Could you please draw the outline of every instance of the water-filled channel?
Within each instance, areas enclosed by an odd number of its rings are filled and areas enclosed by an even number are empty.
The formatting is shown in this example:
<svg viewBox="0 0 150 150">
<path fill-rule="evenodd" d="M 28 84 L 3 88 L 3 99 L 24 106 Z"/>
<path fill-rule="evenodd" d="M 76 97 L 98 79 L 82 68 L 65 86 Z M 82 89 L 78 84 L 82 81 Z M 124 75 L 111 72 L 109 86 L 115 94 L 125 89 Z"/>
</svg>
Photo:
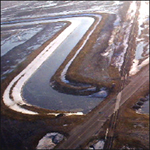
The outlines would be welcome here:
<svg viewBox="0 0 150 150">
<path fill-rule="evenodd" d="M 27 103 L 44 108 L 54 110 L 59 110 L 70 111 L 74 112 L 81 111 L 84 113 L 87 113 L 97 105 L 104 99 L 100 98 L 91 98 L 87 96 L 77 96 L 60 93 L 59 92 L 54 90 L 50 85 L 50 80 L 60 65 L 62 64 L 66 57 L 76 45 L 86 32 L 93 23 L 95 19 L 88 17 L 80 17 L 82 18 L 73 18 L 78 20 L 80 19 L 80 24 L 63 42 L 49 57 L 34 73 L 25 84 L 23 88 L 22 94 Z"/>
</svg>

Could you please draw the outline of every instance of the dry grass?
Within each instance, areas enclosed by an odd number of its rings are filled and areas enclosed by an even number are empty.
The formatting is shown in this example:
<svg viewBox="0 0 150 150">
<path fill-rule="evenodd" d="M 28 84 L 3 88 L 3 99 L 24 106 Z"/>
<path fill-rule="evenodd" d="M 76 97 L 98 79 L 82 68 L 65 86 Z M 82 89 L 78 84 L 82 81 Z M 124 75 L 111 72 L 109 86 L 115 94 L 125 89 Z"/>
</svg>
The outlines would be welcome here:
<svg viewBox="0 0 150 150">
<path fill-rule="evenodd" d="M 116 95 L 116 93 L 120 88 L 120 75 L 117 69 L 115 69 L 112 65 L 107 68 L 103 62 L 108 60 L 103 60 L 101 57 L 98 59 L 99 54 L 104 51 L 107 47 L 109 38 L 102 42 L 100 48 L 93 49 L 93 46 L 101 33 L 108 17 L 108 14 L 102 14 L 103 18 L 98 27 L 94 32 L 90 39 L 75 60 L 69 69 L 67 76 L 68 79 L 74 81 L 84 83 L 90 83 L 94 85 L 97 85 L 110 87 L 113 81 L 117 85 L 114 91 L 103 101 L 88 114 L 85 116 L 75 116 L 55 118 L 54 116 L 48 116 L 44 113 L 51 112 L 51 110 L 41 109 L 42 108 L 31 107 L 27 109 L 38 111 L 42 115 L 36 116 L 31 116 L 23 114 L 18 113 L 8 108 L 4 105 L 1 100 L 1 115 L 8 118 L 9 121 L 13 119 L 19 122 L 15 124 L 12 124 L 16 131 L 12 133 L 18 133 L 17 126 L 20 122 L 24 121 L 24 124 L 27 124 L 29 122 L 39 122 L 33 128 L 35 131 L 35 127 L 40 127 L 40 121 L 44 121 L 45 126 L 42 127 L 49 127 L 48 129 L 44 129 L 40 132 L 32 136 L 30 144 L 31 143 L 35 146 L 40 138 L 45 132 L 56 131 L 62 132 L 68 136 L 70 131 L 78 124 L 85 121 L 98 109 L 104 106 L 110 99 Z M 133 134 L 133 133 L 138 131 L 138 136 L 140 134 L 144 136 L 144 133 L 149 131 L 148 127 L 149 123 L 149 116 L 136 114 L 132 107 L 138 100 L 141 96 L 145 96 L 148 92 L 149 83 L 148 83 L 142 87 L 144 88 L 139 89 L 136 94 L 135 94 L 120 108 L 118 121 L 117 124 L 117 128 L 115 132 L 116 138 L 114 142 L 113 148 L 120 148 L 124 145 L 128 144 L 129 146 L 133 147 L 148 148 L 147 143 L 150 141 L 147 139 L 144 141 L 139 141 L 142 140 Z M 1 83 L 1 95 L 3 95 L 4 90 L 8 85 L 11 80 L 20 72 L 41 52 L 45 46 L 60 34 L 69 24 L 68 24 L 64 28 L 51 39 L 44 43 L 40 48 L 35 51 L 10 74 L 8 75 L 6 80 Z M 66 87 L 65 91 L 70 90 L 69 85 L 68 87 L 58 79 L 63 68 L 74 55 L 76 51 L 80 46 L 83 42 L 86 36 L 79 42 L 66 59 L 57 71 L 51 80 L 55 80 L 60 87 Z M 98 74 L 96 74 L 90 77 L 85 75 L 83 72 L 84 68 L 89 67 L 86 65 L 90 63 L 90 58 L 93 58 L 93 63 L 90 70 L 86 73 L 90 73 L 96 70 Z M 121 12 L 122 20 L 125 21 L 125 17 L 126 11 L 129 6 L 129 2 L 126 2 Z M 104 136 L 106 128 L 109 126 L 109 119 L 104 123 L 103 129 L 100 133 L 99 138 Z M 107 71 L 110 80 L 100 80 L 106 75 L 101 71 L 102 67 L 105 67 L 105 74 Z M 142 128 L 139 127 L 135 129 L 134 124 L 142 123 L 144 127 L 142 130 L 143 132 L 139 132 Z M 30 131 L 30 126 L 24 129 L 25 134 L 29 129 Z M 5 121 L 3 125 L 3 131 L 5 131 L 4 127 L 7 122 Z M 63 124 L 68 124 L 68 126 L 64 128 Z M 91 141 L 91 139 L 88 139 L 87 143 Z M 26 108 L 28 106 L 22 106 Z M 92 140 L 96 139 L 94 137 Z M 146 133 L 145 137 L 147 137 Z"/>
<path fill-rule="evenodd" d="M 113 148 L 120 148 L 124 145 L 129 145 L 130 147 L 143 148 L 149 148 L 149 115 L 139 114 L 136 113 L 135 110 L 132 109 L 133 106 L 141 97 L 146 96 L 149 92 L 149 83 L 147 83 L 135 93 L 120 109 L 119 112 L 119 118 L 117 122 L 117 128 L 115 134 L 117 138 L 116 138 L 114 143 Z M 138 126 L 138 125 L 142 125 L 143 126 Z M 137 127 L 134 126 L 137 125 Z"/>
<path fill-rule="evenodd" d="M 113 29 L 113 24 L 111 27 L 110 22 L 113 23 L 114 19 L 115 21 L 115 17 L 114 15 L 110 15 L 103 13 L 105 14 L 100 14 L 102 15 L 102 19 L 100 23 L 94 31 L 94 32 L 83 48 L 72 63 L 67 72 L 66 77 L 69 81 L 80 83 L 87 83 L 93 85 L 93 86 L 102 87 L 104 86 L 111 89 L 112 83 L 116 83 L 116 88 L 117 90 L 120 86 L 119 87 L 120 80 L 119 82 L 120 76 L 119 72 L 115 67 L 111 66 L 107 67 L 108 63 L 107 65 L 108 60 L 107 60 L 99 54 L 103 52 L 104 52 L 108 45 L 108 41 L 110 37 L 111 33 Z M 78 48 L 80 47 L 88 33 L 92 28 L 93 26 L 90 29 L 82 39 L 70 53 L 51 79 L 51 81 L 56 81 L 54 82 L 56 90 L 58 90 L 62 92 L 66 92 L 66 93 L 70 92 L 73 94 L 78 94 L 78 90 L 83 89 L 80 87 L 71 87 L 70 85 L 63 83 L 60 79 L 60 75 L 64 67 L 74 55 Z M 107 31 L 107 35 L 102 40 L 98 37 L 104 36 L 102 35 Z M 89 69 L 87 70 L 89 71 L 85 71 L 85 68 Z M 97 46 L 97 44 L 99 44 L 102 46 Z M 97 20 L 98 19 L 96 19 L 95 24 Z M 83 93 L 86 94 L 88 93 Z"/>
<path fill-rule="evenodd" d="M 145 97 L 149 92 L 149 84 L 148 82 L 141 88 L 131 97 L 121 106 L 119 110 L 119 114 L 116 127 L 114 134 L 115 139 L 113 145 L 112 149 L 119 149 L 126 145 L 127 145 L 132 148 L 137 148 L 149 149 L 149 115 L 141 114 L 137 114 L 132 108 L 136 102 L 138 102 L 141 97 Z M 110 125 L 110 117 L 104 124 L 101 129 L 99 134 L 87 140 L 82 146 L 82 148 L 84 148 L 91 143 L 92 143 L 97 139 L 104 139 L 107 127 L 108 129 Z M 87 120 L 97 109 L 99 109 L 105 105 L 109 99 L 112 99 L 115 95 L 115 93 L 111 93 L 108 98 L 107 98 L 99 105 L 93 109 L 93 111 L 86 115 Z M 136 128 L 135 126 L 136 124 Z"/>
<path fill-rule="evenodd" d="M 2 95 L 3 96 L 4 91 L 14 77 L 18 75 L 28 64 L 30 64 L 37 55 L 52 41 L 66 28 L 70 25 L 70 22 L 66 22 L 67 24 L 58 32 L 50 39 L 44 43 L 41 47 L 34 51 L 21 63 L 16 67 L 14 71 L 7 75 L 6 79 L 2 80 L 1 85 L 1 110 L 2 114 L 6 114 L 10 115 L 12 113 L 9 113 L 9 109 L 7 109 L 2 100 L 3 99 Z M 38 111 L 42 112 L 43 110 L 43 113 L 48 111 L 50 110 L 43 109 L 42 111 L 41 107 L 39 110 L 39 108 L 31 107 L 30 110 L 33 109 L 31 110 L 36 109 Z"/>
<path fill-rule="evenodd" d="M 67 77 L 69 80 L 87 83 L 104 86 L 104 85 L 108 86 L 110 79 L 105 79 L 104 81 L 104 75 L 106 75 L 108 71 L 107 70 L 106 63 L 103 63 L 107 61 L 99 54 L 102 53 L 107 47 L 109 38 L 105 38 L 104 40 L 106 41 L 98 41 L 96 40 L 103 34 L 102 30 L 107 30 L 105 29 L 106 27 L 108 22 L 106 21 L 108 20 L 110 16 L 108 15 L 102 15 L 102 17 L 103 17 L 101 22 L 96 29 L 90 38 L 90 39 L 82 50 L 69 68 L 68 72 L 67 73 Z M 100 42 L 100 47 L 98 47 L 94 48 L 95 45 L 99 43 Z M 110 30 L 109 33 L 111 36 L 111 30 L 113 29 L 108 29 Z M 102 71 L 102 68 L 104 68 L 104 71 Z M 111 79 L 111 74 L 110 77 Z"/>
</svg>

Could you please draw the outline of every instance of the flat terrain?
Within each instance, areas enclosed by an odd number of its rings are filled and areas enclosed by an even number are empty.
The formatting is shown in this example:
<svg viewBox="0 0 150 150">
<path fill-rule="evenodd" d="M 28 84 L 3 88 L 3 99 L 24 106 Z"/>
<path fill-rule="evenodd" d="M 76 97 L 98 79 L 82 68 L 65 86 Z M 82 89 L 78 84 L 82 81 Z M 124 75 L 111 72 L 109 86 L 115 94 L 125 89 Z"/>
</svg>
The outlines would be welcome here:
<svg viewBox="0 0 150 150">
<path fill-rule="evenodd" d="M 77 148 L 96 133 L 99 132 L 100 129 L 104 123 L 107 119 L 109 117 L 113 114 L 115 107 L 116 103 L 116 97 L 112 98 L 114 99 L 110 99 L 108 103 L 102 108 L 95 111 L 94 114 L 88 121 L 83 124 L 78 126 L 70 132 L 70 137 L 59 146 L 58 149 L 75 149 Z M 121 91 L 120 104 L 119 104 L 120 106 L 128 100 L 131 96 L 135 94 L 137 90 L 141 88 L 145 83 L 149 82 L 149 66 L 147 66 L 147 67 L 143 69 L 143 71 L 139 73 L 136 77 L 132 78 L 131 82 Z M 115 98 L 115 102 L 114 100 Z M 99 113 L 100 112 L 102 113 Z"/>
<path fill-rule="evenodd" d="M 149 64 L 144 67 L 143 63 L 149 56 L 149 37 L 148 33 L 149 29 L 149 19 L 147 19 L 147 11 L 142 14 L 141 10 L 148 10 L 142 2 L 124 2 L 92 1 L 86 2 L 82 1 L 78 2 L 61 1 L 31 2 L 26 2 L 2 2 L 2 8 L 10 8 L 8 9 L 2 9 L 1 15 L 2 17 L 2 22 L 16 21 L 21 21 L 25 19 L 39 18 L 48 16 L 53 17 L 65 17 L 79 14 L 84 15 L 96 13 L 103 15 L 102 21 L 95 30 L 79 54 L 70 66 L 66 76 L 69 80 L 80 84 L 85 83 L 89 83 L 99 89 L 102 87 L 107 87 L 109 94 L 104 100 L 86 115 L 78 116 L 65 116 L 61 115 L 56 117 L 51 115 L 45 115 L 54 111 L 31 106 L 32 107 L 21 106 L 34 111 L 38 111 L 41 115 L 35 116 L 23 114 L 12 110 L 5 106 L 1 98 L 1 142 L 2 149 L 35 149 L 40 139 L 46 134 L 52 132 L 59 132 L 66 137 L 55 149 L 71 149 L 78 148 L 83 149 L 88 147 L 90 142 L 97 140 L 104 140 L 107 128 L 113 125 L 111 120 L 113 112 L 119 108 L 116 127 L 108 136 L 114 138 L 112 145 L 112 149 L 119 149 L 124 146 L 136 148 L 149 149 L 149 115 L 141 114 L 137 114 L 133 108 L 132 108 L 140 98 L 148 95 L 149 87 Z M 34 27 L 38 29 L 36 34 L 24 43 L 17 46 L 1 57 L 3 61 L 3 65 L 1 69 L 5 74 L 1 86 L 1 96 L 12 79 L 22 71 L 27 65 L 31 63 L 36 56 L 66 28 L 70 24 L 58 22 L 58 23 L 45 24 Z M 75 53 L 77 49 L 86 39 L 86 35 L 76 46 L 68 56 L 54 75 L 54 79 L 58 81 L 62 70 Z M 19 32 L 13 30 L 16 28 L 10 28 L 10 32 L 3 28 L 1 38 L 7 41 L 16 38 L 20 42 Z M 38 38 L 41 43 L 39 48 L 31 48 L 33 44 L 37 44 Z M 137 74 L 130 76 L 129 74 L 131 67 Z M 63 85 L 61 82 L 60 88 L 63 92 Z M 22 32 L 22 37 L 29 32 Z M 55 111 L 63 114 L 63 111 L 57 110 Z M 111 88 L 113 83 L 115 83 L 115 87 Z M 34 26 L 28 26 L 29 30 Z M 138 21 L 144 19 L 143 23 Z M 31 46 L 29 51 L 28 46 Z M 130 8 L 131 3 L 133 7 Z"/>
</svg>

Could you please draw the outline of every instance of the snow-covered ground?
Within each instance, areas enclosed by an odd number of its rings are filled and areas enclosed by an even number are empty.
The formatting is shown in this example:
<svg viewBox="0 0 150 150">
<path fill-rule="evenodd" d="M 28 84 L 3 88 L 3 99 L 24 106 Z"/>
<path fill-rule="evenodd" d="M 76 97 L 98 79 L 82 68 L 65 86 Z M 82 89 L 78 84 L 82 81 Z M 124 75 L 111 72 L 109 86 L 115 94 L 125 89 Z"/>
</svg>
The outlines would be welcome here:
<svg viewBox="0 0 150 150">
<path fill-rule="evenodd" d="M 1 25 L 1 66 L 2 64 L 1 71 L 1 80 L 5 79 L 9 73 L 13 71 L 18 65 L 19 64 L 26 59 L 28 55 L 37 49 L 44 43 L 55 35 L 59 30 L 67 24 L 64 22 L 57 22 L 48 20 L 50 21 L 45 23 L 41 21 L 37 22 L 34 22 L 34 21 L 30 23 L 28 22 L 24 25 L 20 23 L 21 24 L 17 24 L 5 25 Z M 16 52 L 16 56 L 15 54 Z"/>
<path fill-rule="evenodd" d="M 123 22 L 121 26 L 120 21 L 121 20 L 118 14 L 116 20 L 114 23 L 114 29 L 112 33 L 111 37 L 109 41 L 109 45 L 105 51 L 101 55 L 108 58 L 109 60 L 109 64 L 110 64 L 116 67 L 120 71 L 123 64 L 126 52 L 128 47 L 128 43 L 131 30 L 132 25 L 136 11 L 136 3 L 137 2 L 133 1 L 130 6 L 128 11 L 127 12 L 126 16 L 129 21 L 127 22 Z M 121 40 L 121 38 L 117 39 L 118 30 L 120 32 L 119 34 L 123 36 Z M 116 52 L 116 51 L 120 49 L 121 49 L 120 51 Z"/>
<path fill-rule="evenodd" d="M 23 109 L 20 105 L 24 105 L 25 104 L 30 106 L 32 105 L 28 104 L 23 100 L 22 95 L 22 88 L 25 83 L 31 76 L 42 64 L 55 50 L 68 36 L 75 28 L 80 25 L 80 21 L 84 18 L 82 17 L 79 17 L 75 18 L 66 19 L 69 21 L 71 22 L 71 25 L 64 30 L 61 34 L 48 45 L 47 46 L 30 64 L 20 73 L 12 80 L 6 89 L 3 96 L 3 100 L 6 106 L 7 106 L 11 109 L 22 113 L 28 114 L 32 114 L 34 115 L 39 113 Z M 71 113 L 77 115 L 81 115 L 81 113 Z M 89 17 L 88 17 L 88 19 L 94 19 Z M 63 20 L 67 20 L 65 19 L 63 19 Z"/>
<path fill-rule="evenodd" d="M 120 1 L 40 1 L 36 2 L 32 1 L 25 1 L 21 3 L 18 3 L 18 7 L 17 5 L 13 5 L 7 8 L 1 7 L 3 8 L 1 11 L 2 16 L 1 20 L 4 21 L 13 20 L 13 18 L 17 19 L 21 19 L 35 17 L 43 17 L 48 16 L 63 15 L 81 13 L 98 12 L 113 13 L 117 13 L 118 9 L 118 7 L 124 3 Z M 15 11 L 16 8 L 19 9 L 19 12 Z M 9 13 L 12 12 L 14 13 Z M 28 13 L 23 13 L 26 12 Z"/>
<path fill-rule="evenodd" d="M 98 20 L 96 24 L 95 24 L 93 28 L 88 35 L 81 46 L 77 51 L 73 57 L 72 57 L 63 70 L 61 74 L 61 78 L 62 82 L 70 84 L 69 83 L 69 82 L 66 78 L 66 74 L 70 65 L 71 65 L 74 60 L 79 53 L 85 45 L 87 41 L 92 34 L 94 30 L 95 30 L 97 26 L 100 22 L 102 18 L 100 15 L 94 15 L 97 16 Z"/>
<path fill-rule="evenodd" d="M 148 64 L 149 64 L 149 2 L 145 1 L 141 1 L 141 5 L 139 10 L 138 23 L 138 35 L 136 39 L 137 44 L 135 52 L 135 57 L 133 61 L 133 65 L 131 66 L 130 75 L 134 75 L 143 67 Z M 141 64 L 140 62 L 141 60 Z"/>
<path fill-rule="evenodd" d="M 41 2 L 37 3 L 33 2 L 25 2 L 24 4 L 20 3 L 20 5 L 12 6 L 8 9 L 6 8 L 2 9 L 2 21 L 10 21 L 14 19 L 12 18 L 19 19 L 35 17 L 44 17 L 48 16 L 72 14 L 82 12 L 86 13 L 87 12 L 97 12 L 118 13 L 118 7 L 123 3 L 118 1 L 110 2 L 86 2 L 89 6 L 88 10 L 87 7 L 83 1 L 77 2 L 59 2 Z M 25 83 L 31 76 L 34 71 L 46 60 L 65 38 L 80 24 L 78 20 L 73 19 L 69 18 L 70 19 L 56 19 L 56 21 L 52 20 L 51 21 L 47 20 L 36 21 L 30 22 L 15 23 L 15 26 L 21 26 L 30 25 L 42 23 L 56 22 L 61 21 L 65 21 L 69 20 L 73 23 L 56 39 L 46 47 L 36 59 L 23 71 L 19 75 L 14 78 L 7 88 L 4 94 L 4 101 L 6 105 L 14 110 L 18 109 L 20 112 L 37 114 L 36 112 L 28 111 L 27 112 L 22 108 L 18 106 L 20 105 L 27 104 L 23 100 L 21 95 L 22 87 Z M 138 71 L 144 66 L 149 63 L 148 51 L 149 47 L 148 41 L 145 41 L 143 34 L 148 38 L 149 34 L 147 33 L 143 33 L 143 31 L 148 30 L 149 26 L 146 24 L 144 24 L 145 29 L 142 27 L 145 22 L 149 22 L 148 17 L 149 17 L 148 13 L 148 9 L 149 3 L 145 2 L 141 2 L 140 12 L 139 19 L 139 24 L 138 28 L 139 28 L 137 40 L 137 46 L 135 54 L 135 58 L 133 61 L 133 65 L 130 71 L 130 75 L 134 74 Z M 111 62 L 111 57 L 113 57 L 114 50 L 118 48 L 120 44 L 119 42 L 114 44 L 114 39 L 118 30 L 120 26 L 120 19 L 118 15 L 114 24 L 114 31 L 109 41 L 109 46 L 102 55 L 110 58 L 110 62 L 120 70 L 122 65 L 124 61 L 124 58 L 128 45 L 129 36 L 135 13 L 136 7 L 135 2 L 132 2 L 127 15 L 130 22 L 123 24 L 122 31 L 124 35 L 122 44 L 124 47 L 121 52 L 116 58 L 115 56 Z M 42 29 L 41 26 L 38 26 L 31 35 L 30 29 L 27 31 L 21 31 L 22 37 L 19 36 L 19 34 L 16 34 L 15 39 L 13 35 L 11 37 L 7 38 L 1 42 L 2 48 L 4 44 L 5 46 L 2 51 L 2 55 L 4 55 L 12 49 L 9 45 L 12 43 L 14 44 L 10 45 L 14 48 L 15 44 L 21 44 L 22 40 L 26 41 Z M 69 82 L 65 79 L 65 75 L 68 69 L 72 62 L 80 51 L 94 30 L 93 29 L 81 47 L 66 66 L 63 71 L 61 75 L 61 80 L 67 83 Z M 13 11 L 17 8 L 20 9 L 20 13 L 16 12 L 17 13 L 11 13 L 8 11 Z M 15 101 L 10 98 L 10 90 L 13 85 L 12 96 Z M 2 27 L 8 27 L 13 25 L 11 24 L 7 25 L 3 24 Z M 8 70 L 4 73 L 9 73 L 13 69 L 12 67 L 11 70 Z M 139 65 L 139 61 L 144 58 L 144 59 Z M 15 42 L 9 42 L 10 38 Z M 46 16 L 45 14 L 48 10 L 49 12 Z M 68 8 L 69 5 L 70 10 L 64 8 Z M 17 81 L 16 85 L 13 84 Z M 84 7 L 81 10 L 80 7 Z M 48 9 L 52 7 L 54 9 Z M 24 39 L 23 37 L 29 37 Z M 40 10 L 39 12 L 36 10 Z M 57 10 L 61 10 L 60 12 Z M 77 10 L 80 9 L 80 11 Z"/>
<path fill-rule="evenodd" d="M 48 133 L 41 139 L 40 139 L 36 148 L 37 149 L 53 149 L 57 144 L 63 140 L 64 136 L 62 134 L 55 132 L 51 132 L 53 133 Z"/>
<path fill-rule="evenodd" d="M 105 51 L 105 52 L 101 54 L 102 56 L 107 57 L 108 57 L 109 61 L 109 65 L 111 62 L 111 64 L 119 69 L 120 72 L 121 70 L 121 68 L 124 61 L 125 56 L 128 46 L 129 38 L 133 21 L 135 16 L 135 11 L 136 13 L 137 6 L 135 1 L 133 1 L 130 6 L 128 11 L 126 15 L 128 20 L 128 22 L 124 22 L 120 30 L 120 19 L 117 15 L 117 18 L 114 24 L 114 30 L 109 41 L 109 45 Z M 136 38 L 136 42 L 135 57 L 132 65 L 129 74 L 132 75 L 136 74 L 140 69 L 149 63 L 149 32 L 148 34 L 149 30 L 149 2 L 143 1 L 141 1 L 141 5 L 139 10 L 138 23 L 138 35 Z M 116 42 L 117 32 L 119 29 L 122 34 L 123 38 L 121 42 Z M 123 49 L 117 54 L 115 51 L 118 49 Z M 123 45 L 122 46 L 122 47 L 119 46 Z"/>
<path fill-rule="evenodd" d="M 92 149 L 95 150 L 97 150 L 95 149 L 100 150 L 104 148 L 105 141 L 103 140 L 97 140 L 95 144 L 95 141 L 94 144 L 90 145 L 88 148 L 88 149 Z"/>
</svg>

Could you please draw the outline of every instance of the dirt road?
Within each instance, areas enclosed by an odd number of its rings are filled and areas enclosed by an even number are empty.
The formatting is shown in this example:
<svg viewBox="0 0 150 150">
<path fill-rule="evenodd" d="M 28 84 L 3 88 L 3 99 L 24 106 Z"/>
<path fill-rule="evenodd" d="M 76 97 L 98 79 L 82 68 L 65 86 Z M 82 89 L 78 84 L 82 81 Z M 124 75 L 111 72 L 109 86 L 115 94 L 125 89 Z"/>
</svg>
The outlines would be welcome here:
<svg viewBox="0 0 150 150">
<path fill-rule="evenodd" d="M 64 141 L 61 145 L 56 148 L 60 149 L 75 149 L 77 148 L 93 135 L 97 133 L 101 128 L 104 123 L 107 119 L 109 117 L 113 114 L 115 108 L 116 102 L 116 100 L 112 99 L 110 99 L 108 103 L 102 108 L 101 109 L 96 111 L 94 114 L 89 120 L 82 124 L 78 126 L 70 132 L 70 137 Z M 120 102 L 120 106 L 126 102 L 133 94 L 147 82 L 149 82 L 149 65 L 148 65 L 137 75 L 131 79 L 131 81 L 122 91 Z"/>
</svg>

